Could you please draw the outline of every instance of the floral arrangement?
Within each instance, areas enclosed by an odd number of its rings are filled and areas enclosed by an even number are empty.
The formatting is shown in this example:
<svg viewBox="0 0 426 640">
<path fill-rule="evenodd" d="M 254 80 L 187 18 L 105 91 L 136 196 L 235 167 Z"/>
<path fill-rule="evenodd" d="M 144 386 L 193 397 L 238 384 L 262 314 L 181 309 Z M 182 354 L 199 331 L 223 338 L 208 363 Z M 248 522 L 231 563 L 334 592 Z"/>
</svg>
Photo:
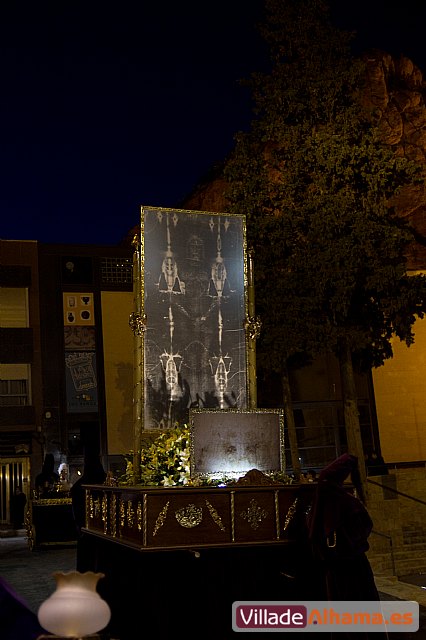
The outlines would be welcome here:
<svg viewBox="0 0 426 640">
<path fill-rule="evenodd" d="M 190 469 L 190 429 L 186 424 L 182 426 L 177 425 L 172 429 L 161 433 L 149 446 L 141 451 L 140 462 L 140 484 L 147 486 L 166 486 L 164 487 L 190 485 L 194 486 L 207 485 L 224 485 L 230 482 L 235 482 L 236 477 L 205 478 L 201 479 L 191 478 Z M 126 470 L 124 476 L 119 480 L 120 484 L 129 485 L 135 484 L 135 478 L 133 466 L 133 451 L 126 456 Z M 288 484 L 293 480 L 284 473 L 270 474 L 271 479 Z"/>
<path fill-rule="evenodd" d="M 140 483 L 146 486 L 177 486 L 190 484 L 190 435 L 188 425 L 178 426 L 161 434 L 145 449 L 141 451 Z M 127 464 L 125 476 L 122 480 L 123 484 L 130 485 L 134 483 L 133 455 L 131 451 L 128 458 L 126 455 Z"/>
</svg>

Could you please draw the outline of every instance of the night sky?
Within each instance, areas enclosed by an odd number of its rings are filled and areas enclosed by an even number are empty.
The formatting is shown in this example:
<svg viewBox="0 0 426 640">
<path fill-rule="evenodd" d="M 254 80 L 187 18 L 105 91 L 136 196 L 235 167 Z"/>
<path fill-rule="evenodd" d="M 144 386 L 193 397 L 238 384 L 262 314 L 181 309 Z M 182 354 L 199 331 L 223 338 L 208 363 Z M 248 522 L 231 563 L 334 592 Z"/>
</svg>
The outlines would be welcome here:
<svg viewBox="0 0 426 640">
<path fill-rule="evenodd" d="M 88 1 L 57 0 L 50 2 L 4 0 L 0 5 L 1 136 L 0 141 L 0 238 L 60 243 L 117 244 L 138 221 L 140 206 L 178 207 L 208 170 L 232 149 L 234 133 L 247 128 L 251 117 L 250 93 L 238 83 L 253 71 L 266 69 L 266 54 L 256 26 L 262 15 L 263 0 L 207 0 L 203 2 L 147 1 L 104 3 Z M 384 0 L 334 0 L 338 25 L 358 32 L 359 48 L 379 47 L 395 55 L 406 54 L 426 73 L 426 1 L 412 0 L 391 3 Z"/>
</svg>

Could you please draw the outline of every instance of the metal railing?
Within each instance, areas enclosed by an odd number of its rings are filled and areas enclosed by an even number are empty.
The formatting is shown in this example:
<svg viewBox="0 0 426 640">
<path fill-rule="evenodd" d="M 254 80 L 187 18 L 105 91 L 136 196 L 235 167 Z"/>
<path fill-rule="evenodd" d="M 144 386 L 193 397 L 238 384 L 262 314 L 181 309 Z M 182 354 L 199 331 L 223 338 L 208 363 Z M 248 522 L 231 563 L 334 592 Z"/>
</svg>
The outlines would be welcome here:
<svg viewBox="0 0 426 640">
<path fill-rule="evenodd" d="M 421 504 L 426 505 L 426 501 L 400 491 L 397 489 L 388 486 L 380 482 L 374 481 L 367 477 L 367 482 L 374 485 L 381 487 L 381 488 L 399 495 Z M 372 531 L 373 534 L 386 538 L 389 542 L 392 567 L 392 571 L 393 575 L 397 575 L 396 572 L 396 568 L 394 556 L 393 545 L 392 537 L 389 535 L 374 529 Z"/>
<path fill-rule="evenodd" d="M 375 485 L 385 489 L 388 491 L 392 492 L 407 498 L 419 503 L 426 505 L 426 501 L 420 499 L 400 491 L 396 489 L 383 484 L 384 483 L 377 482 L 367 478 L 367 482 Z"/>
</svg>

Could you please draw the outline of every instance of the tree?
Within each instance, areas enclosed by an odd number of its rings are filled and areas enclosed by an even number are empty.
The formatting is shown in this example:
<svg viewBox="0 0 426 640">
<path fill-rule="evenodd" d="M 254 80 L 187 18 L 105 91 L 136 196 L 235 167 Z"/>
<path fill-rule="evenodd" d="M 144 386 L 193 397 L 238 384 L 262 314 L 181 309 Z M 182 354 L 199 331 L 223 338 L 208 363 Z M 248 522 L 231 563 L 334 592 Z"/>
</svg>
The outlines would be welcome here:
<svg viewBox="0 0 426 640">
<path fill-rule="evenodd" d="M 389 202 L 402 186 L 425 180 L 420 168 L 381 143 L 378 133 L 379 115 L 363 110 L 361 100 L 365 70 L 362 59 L 353 57 L 349 48 L 353 36 L 332 26 L 329 8 L 324 0 L 266 0 L 266 17 L 263 34 L 271 53 L 271 71 L 252 75 L 250 82 L 254 101 L 254 117 L 249 131 L 237 134 L 235 149 L 225 166 L 230 212 L 246 213 L 248 242 L 255 250 L 255 287 L 258 312 L 262 319 L 263 331 L 257 349 L 259 364 L 266 364 L 281 374 L 288 417 L 292 416 L 287 368 L 293 358 L 307 358 L 326 352 L 333 352 L 339 360 L 342 374 L 345 424 L 349 451 L 364 460 L 354 378 L 354 365 L 364 370 L 381 365 L 392 356 L 391 337 L 396 335 L 409 346 L 414 340 L 413 326 L 416 318 L 422 318 L 426 308 L 426 281 L 422 275 L 407 276 L 405 251 L 412 238 L 411 230 L 395 213 Z M 289 424 L 293 466 L 298 464 L 294 424 Z"/>
</svg>

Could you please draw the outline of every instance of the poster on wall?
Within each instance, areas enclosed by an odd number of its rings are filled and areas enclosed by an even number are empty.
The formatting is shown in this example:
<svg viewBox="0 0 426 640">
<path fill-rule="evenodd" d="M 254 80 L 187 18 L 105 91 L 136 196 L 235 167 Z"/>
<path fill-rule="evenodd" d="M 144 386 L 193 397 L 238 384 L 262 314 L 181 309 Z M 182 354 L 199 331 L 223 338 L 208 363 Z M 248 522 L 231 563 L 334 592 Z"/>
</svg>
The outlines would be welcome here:
<svg viewBox="0 0 426 640">
<path fill-rule="evenodd" d="M 72 413 L 98 412 L 98 401 L 96 371 L 96 356 L 95 352 L 85 351 L 68 351 L 65 355 L 67 412 Z"/>
<path fill-rule="evenodd" d="M 143 311 L 146 316 L 146 330 L 144 334 L 144 429 L 163 429 L 188 423 L 189 408 L 231 409 L 246 408 L 248 400 L 247 347 L 244 325 L 247 312 L 246 284 L 247 278 L 245 217 L 241 215 L 142 207 L 141 212 L 141 276 L 143 283 Z"/>
<path fill-rule="evenodd" d="M 93 293 L 67 293 L 69 292 L 63 294 L 63 303 L 64 325 L 84 326 L 85 325 L 94 326 L 95 324 L 93 301 Z"/>
<path fill-rule="evenodd" d="M 96 362 L 96 351 L 94 307 L 94 296 L 92 292 L 64 292 L 63 297 L 64 332 L 65 368 L 67 411 L 71 413 L 77 413 L 98 412 L 98 404 Z"/>
</svg>

